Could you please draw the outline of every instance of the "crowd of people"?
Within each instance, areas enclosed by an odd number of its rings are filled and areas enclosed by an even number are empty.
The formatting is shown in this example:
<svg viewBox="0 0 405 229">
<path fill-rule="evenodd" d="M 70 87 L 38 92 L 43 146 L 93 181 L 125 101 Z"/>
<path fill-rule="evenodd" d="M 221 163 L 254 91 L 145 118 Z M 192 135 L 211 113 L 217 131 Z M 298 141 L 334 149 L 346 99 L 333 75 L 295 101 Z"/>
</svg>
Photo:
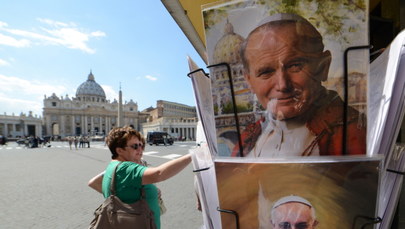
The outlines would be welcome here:
<svg viewBox="0 0 405 229">
<path fill-rule="evenodd" d="M 79 148 L 85 148 L 86 143 L 87 144 L 87 148 L 90 148 L 90 138 L 87 136 L 70 136 L 66 138 L 69 144 L 70 149 L 72 150 L 72 147 L 73 145 L 76 150 Z"/>
</svg>

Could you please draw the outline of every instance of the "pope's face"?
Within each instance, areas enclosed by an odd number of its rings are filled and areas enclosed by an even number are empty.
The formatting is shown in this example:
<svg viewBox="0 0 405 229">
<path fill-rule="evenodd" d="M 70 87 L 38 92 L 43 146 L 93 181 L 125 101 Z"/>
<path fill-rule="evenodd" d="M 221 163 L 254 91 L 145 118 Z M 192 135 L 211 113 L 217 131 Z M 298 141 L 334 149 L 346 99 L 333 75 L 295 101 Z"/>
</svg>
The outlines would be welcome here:
<svg viewBox="0 0 405 229">
<path fill-rule="evenodd" d="M 321 81 L 326 80 L 330 62 L 330 55 L 329 51 L 323 52 L 323 44 L 311 44 L 309 37 L 314 33 L 307 29 L 302 25 L 298 29 L 294 23 L 269 27 L 254 32 L 250 37 L 245 52 L 245 56 L 249 67 L 245 77 L 253 93 L 255 93 L 259 101 L 263 107 L 272 113 L 273 117 L 279 120 L 294 118 L 299 116 L 308 110 L 319 95 L 322 88 Z"/>
<path fill-rule="evenodd" d="M 273 212 L 272 224 L 274 229 L 313 229 L 317 226 L 317 221 L 313 218 L 311 208 L 307 205 L 295 202 L 286 203 L 277 207 Z"/>
</svg>

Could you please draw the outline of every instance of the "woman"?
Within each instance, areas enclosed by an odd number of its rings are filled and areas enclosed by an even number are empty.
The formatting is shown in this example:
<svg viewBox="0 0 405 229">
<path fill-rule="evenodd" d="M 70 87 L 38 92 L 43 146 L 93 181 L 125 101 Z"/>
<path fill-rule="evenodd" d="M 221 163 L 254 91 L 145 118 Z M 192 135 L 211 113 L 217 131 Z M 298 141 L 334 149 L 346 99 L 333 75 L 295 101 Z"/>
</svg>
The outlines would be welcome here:
<svg viewBox="0 0 405 229">
<path fill-rule="evenodd" d="M 154 215 L 154 220 L 157 228 L 160 229 L 160 210 L 158 202 L 159 193 L 157 188 L 153 183 L 161 182 L 175 175 L 186 167 L 191 161 L 191 155 L 189 154 L 163 164 L 155 168 L 142 166 L 142 157 L 145 144 L 144 140 L 139 132 L 130 127 L 122 127 L 111 130 L 106 140 L 108 146 L 112 154 L 112 160 L 109 164 L 104 172 L 89 180 L 89 186 L 102 193 L 106 199 L 110 194 L 109 186 L 111 181 L 111 175 L 116 165 L 120 162 L 122 162 L 117 169 L 116 176 L 116 194 L 124 203 L 134 203 L 140 199 L 140 190 L 143 185 L 146 195 L 146 200 Z"/>
</svg>

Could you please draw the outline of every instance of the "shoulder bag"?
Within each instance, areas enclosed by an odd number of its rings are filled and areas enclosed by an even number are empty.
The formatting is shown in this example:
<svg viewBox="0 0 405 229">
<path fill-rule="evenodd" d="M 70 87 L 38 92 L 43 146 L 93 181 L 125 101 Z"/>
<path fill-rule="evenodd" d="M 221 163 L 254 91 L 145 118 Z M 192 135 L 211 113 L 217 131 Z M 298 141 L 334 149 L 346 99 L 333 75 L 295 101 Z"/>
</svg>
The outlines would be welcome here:
<svg viewBox="0 0 405 229">
<path fill-rule="evenodd" d="M 141 199 L 136 202 L 132 204 L 128 204 L 121 201 L 115 194 L 115 179 L 116 171 L 118 167 L 122 162 L 120 162 L 115 168 L 112 175 L 112 180 L 110 186 L 111 195 L 95 210 L 94 215 L 95 216 L 90 225 L 88 229 L 156 229 L 156 226 L 154 222 L 154 217 L 152 212 L 146 202 L 145 197 L 145 193 L 142 185 L 141 190 Z"/>
</svg>

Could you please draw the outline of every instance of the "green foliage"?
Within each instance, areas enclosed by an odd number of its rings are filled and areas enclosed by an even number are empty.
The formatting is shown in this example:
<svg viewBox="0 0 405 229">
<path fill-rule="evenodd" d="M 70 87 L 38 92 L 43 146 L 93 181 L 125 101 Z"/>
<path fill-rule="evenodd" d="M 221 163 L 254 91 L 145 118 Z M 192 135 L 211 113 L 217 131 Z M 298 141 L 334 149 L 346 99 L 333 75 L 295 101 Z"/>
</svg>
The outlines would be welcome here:
<svg viewBox="0 0 405 229">
<path fill-rule="evenodd" d="M 247 104 L 245 105 L 237 105 L 237 111 L 238 113 L 247 112 L 251 112 L 253 109 L 253 105 L 251 104 Z"/>
<path fill-rule="evenodd" d="M 251 112 L 253 109 L 253 105 L 251 104 L 247 104 L 245 105 L 237 105 L 237 111 L 238 113 L 247 112 Z M 232 102 L 229 102 L 222 105 L 222 113 L 225 114 L 230 114 L 234 112 L 233 110 L 233 106 Z"/>
<path fill-rule="evenodd" d="M 250 0 L 228 5 L 208 10 L 203 12 L 205 29 L 208 30 L 214 25 L 228 17 L 228 11 L 236 8 L 251 7 L 258 7 L 263 8 L 271 15 L 282 12 L 283 13 L 292 13 L 304 16 L 306 18 L 314 25 L 318 28 L 322 28 L 322 35 L 336 39 L 337 36 L 342 43 L 349 43 L 351 39 L 348 34 L 357 32 L 360 29 L 358 24 L 365 21 L 367 17 L 366 0 L 291 0 Z"/>
<path fill-rule="evenodd" d="M 233 113 L 233 104 L 230 102 L 220 105 L 222 106 L 222 113 L 225 114 L 229 114 Z"/>
<path fill-rule="evenodd" d="M 218 105 L 216 104 L 215 103 L 213 107 L 214 111 L 214 115 L 218 115 Z"/>
</svg>

